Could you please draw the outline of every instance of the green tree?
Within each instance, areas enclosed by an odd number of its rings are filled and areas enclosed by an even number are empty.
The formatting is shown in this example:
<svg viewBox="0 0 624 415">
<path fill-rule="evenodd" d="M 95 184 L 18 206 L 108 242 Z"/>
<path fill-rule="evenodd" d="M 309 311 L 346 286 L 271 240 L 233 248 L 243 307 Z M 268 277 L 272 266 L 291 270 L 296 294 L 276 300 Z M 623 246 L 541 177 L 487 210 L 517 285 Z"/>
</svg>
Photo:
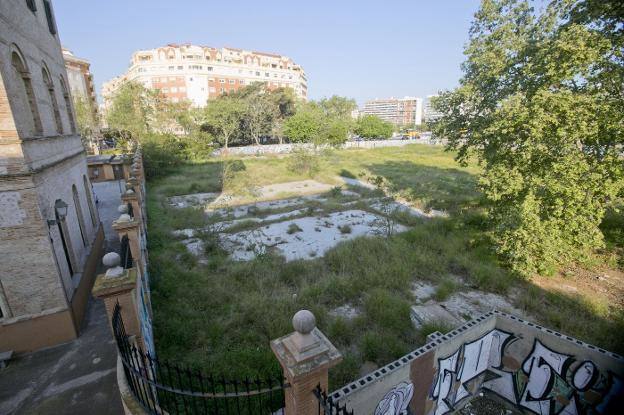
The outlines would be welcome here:
<svg viewBox="0 0 624 415">
<path fill-rule="evenodd" d="M 99 129 L 98 126 L 98 120 L 94 117 L 94 113 L 91 102 L 81 95 L 76 95 L 74 98 L 74 108 L 76 116 L 76 123 L 81 137 L 85 146 L 88 147 L 89 143 L 93 140 Z"/>
<path fill-rule="evenodd" d="M 301 106 L 295 114 L 285 120 L 283 128 L 284 135 L 289 138 L 291 142 L 300 143 L 307 143 L 317 141 L 323 126 L 323 113 L 314 103 L 308 103 Z"/>
<path fill-rule="evenodd" d="M 534 10 L 528 0 L 483 0 L 470 31 L 470 40 L 465 51 L 464 75 L 457 89 L 443 94 L 433 101 L 433 106 L 444 114 L 433 126 L 436 135 L 449 139 L 449 148 L 458 150 L 458 160 L 463 163 L 474 157 L 485 167 L 480 183 L 487 199 L 499 252 L 513 269 L 524 275 L 552 271 L 562 264 L 586 259 L 594 249 L 604 246 L 599 226 L 609 202 L 624 188 L 624 164 L 622 158 L 624 139 L 624 77 L 622 10 L 620 1 L 582 1 L 554 0 L 541 12 Z"/>
<path fill-rule="evenodd" d="M 356 109 L 357 105 L 355 100 L 344 97 L 334 95 L 329 98 L 323 98 L 317 103 L 326 115 L 332 117 L 337 117 L 346 120 L 350 120 L 352 119 L 351 115 L 352 111 Z"/>
<path fill-rule="evenodd" d="M 379 138 L 387 138 L 391 137 L 394 129 L 393 125 L 374 115 L 364 115 L 357 120 L 354 132 L 361 137 L 370 139 Z"/>
<path fill-rule="evenodd" d="M 135 140 L 139 138 L 154 130 L 150 122 L 154 111 L 153 98 L 155 93 L 145 88 L 142 84 L 132 81 L 128 81 L 123 83 L 116 92 L 112 100 L 111 107 L 107 113 L 106 119 L 109 128 L 122 131 L 128 131 Z"/>
<path fill-rule="evenodd" d="M 227 149 L 233 136 L 240 128 L 245 113 L 246 107 L 240 99 L 227 96 L 223 96 L 209 102 L 205 109 L 205 122 L 203 127 L 203 131 L 210 133 L 215 136 L 218 142 Z"/>
</svg>

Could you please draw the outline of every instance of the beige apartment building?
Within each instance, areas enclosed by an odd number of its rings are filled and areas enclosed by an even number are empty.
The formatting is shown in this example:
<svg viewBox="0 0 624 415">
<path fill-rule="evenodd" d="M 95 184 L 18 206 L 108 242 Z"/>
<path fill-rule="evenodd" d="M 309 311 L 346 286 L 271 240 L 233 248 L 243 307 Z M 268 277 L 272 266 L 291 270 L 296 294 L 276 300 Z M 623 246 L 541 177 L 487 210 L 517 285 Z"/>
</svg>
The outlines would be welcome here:
<svg viewBox="0 0 624 415">
<path fill-rule="evenodd" d="M 414 97 L 405 97 L 399 98 L 377 99 L 366 102 L 359 114 L 372 115 L 376 115 L 384 120 L 392 123 L 397 126 L 421 125 L 422 121 L 422 99 Z"/>
<path fill-rule="evenodd" d="M 146 87 L 160 90 L 163 95 L 174 102 L 189 100 L 196 106 L 204 106 L 207 100 L 229 92 L 235 91 L 254 82 L 263 82 L 271 89 L 282 87 L 288 87 L 293 89 L 297 97 L 307 99 L 307 79 L 303 68 L 288 57 L 274 54 L 231 48 L 217 48 L 187 44 L 183 45 L 172 44 L 154 49 L 137 51 L 133 54 L 128 71 L 123 75 L 103 84 L 102 93 L 104 110 L 109 107 L 112 96 L 122 82 L 128 80 L 140 82 Z"/>
<path fill-rule="evenodd" d="M 0 351 L 26 352 L 68 341 L 78 336 L 94 278 L 103 239 L 103 234 L 87 172 L 86 155 L 77 129 L 63 56 L 50 0 L 0 0 Z"/>
<path fill-rule="evenodd" d="M 87 101 L 91 109 L 91 116 L 95 124 L 97 121 L 97 112 L 98 106 L 93 76 L 90 70 L 90 62 L 85 59 L 77 57 L 68 49 L 64 48 L 62 50 L 70 91 L 74 98 L 81 98 Z"/>
</svg>

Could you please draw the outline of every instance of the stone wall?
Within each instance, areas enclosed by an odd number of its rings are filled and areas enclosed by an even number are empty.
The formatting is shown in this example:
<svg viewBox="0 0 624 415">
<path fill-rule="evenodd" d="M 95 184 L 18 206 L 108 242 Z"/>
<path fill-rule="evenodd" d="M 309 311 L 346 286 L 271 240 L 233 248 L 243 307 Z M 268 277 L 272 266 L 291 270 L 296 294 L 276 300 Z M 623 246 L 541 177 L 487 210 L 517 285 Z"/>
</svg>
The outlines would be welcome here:
<svg viewBox="0 0 624 415">
<path fill-rule="evenodd" d="M 524 413 L 555 414 L 615 413 L 616 408 L 622 409 L 624 388 L 624 358 L 584 342 L 504 313 L 494 311 L 476 319 L 444 335 L 439 335 L 424 346 L 382 368 L 335 391 L 331 396 L 358 414 L 390 414 L 407 413 L 417 415 L 450 413 L 461 408 L 475 396 L 485 393 L 507 404 L 511 408 Z"/>
<path fill-rule="evenodd" d="M 212 155 L 221 155 L 225 154 L 236 155 L 253 155 L 276 154 L 287 154 L 298 149 L 311 149 L 314 147 L 310 144 L 278 144 L 256 145 L 237 147 L 231 147 L 227 149 L 220 149 L 215 151 Z M 442 145 L 445 143 L 441 140 L 427 140 L 423 139 L 407 140 L 400 140 L 391 139 L 387 140 L 351 141 L 346 142 L 341 148 L 358 148 L 367 149 L 385 147 L 398 147 L 413 144 Z"/>
<path fill-rule="evenodd" d="M 74 298 L 76 292 L 89 292 L 94 280 L 94 257 L 98 256 L 101 243 L 99 219 L 94 205 L 87 173 L 85 152 L 76 129 L 71 97 L 67 90 L 67 77 L 55 23 L 50 30 L 42 0 L 35 0 L 36 10 L 31 12 L 25 1 L 10 0 L 0 2 L 0 253 L 0 351 L 10 347 L 17 351 L 31 350 L 33 343 L 28 337 L 41 335 L 28 330 L 42 325 L 29 324 L 29 320 L 52 321 L 48 316 L 69 313 L 71 318 L 56 318 L 51 329 L 63 334 L 63 341 L 75 336 L 85 305 L 84 298 Z M 54 207 L 57 199 L 67 204 L 67 217 L 59 221 Z M 61 229 L 66 239 L 67 255 L 61 237 Z M 55 343 L 38 342 L 38 347 Z M 55 327 L 69 322 L 70 327 Z M 51 342 L 60 341 L 57 335 Z M 6 336 L 12 336 L 9 343 Z"/>
</svg>

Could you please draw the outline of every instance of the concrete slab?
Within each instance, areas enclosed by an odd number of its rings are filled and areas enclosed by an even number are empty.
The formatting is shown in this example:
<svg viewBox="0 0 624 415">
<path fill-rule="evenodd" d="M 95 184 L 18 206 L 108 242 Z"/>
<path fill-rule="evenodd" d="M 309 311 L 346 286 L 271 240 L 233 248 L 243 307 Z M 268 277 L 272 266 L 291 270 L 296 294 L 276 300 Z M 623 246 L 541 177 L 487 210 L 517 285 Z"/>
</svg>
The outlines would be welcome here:
<svg viewBox="0 0 624 415">
<path fill-rule="evenodd" d="M 113 230 L 112 225 L 113 221 L 117 219 L 120 214 L 117 209 L 121 203 L 121 199 L 122 191 L 125 190 L 125 180 L 117 180 L 115 181 L 109 181 L 93 183 L 93 188 L 96 199 L 96 204 L 99 215 L 104 228 L 105 240 L 104 252 L 110 252 L 112 251 L 119 252 L 120 244 L 117 233 Z"/>
<path fill-rule="evenodd" d="M 15 357 L 7 368 L 0 371 L 0 414 L 69 414 L 120 415 L 124 413 L 116 381 L 116 347 L 110 331 L 103 302 L 91 299 L 85 318 L 85 326 L 79 338 L 69 343 L 22 356 Z"/>
<path fill-rule="evenodd" d="M 439 303 L 433 301 L 429 301 L 422 305 L 415 305 L 411 307 L 411 317 L 414 324 L 418 329 L 425 324 L 433 322 L 438 323 L 445 323 L 452 327 L 454 327 L 463 324 L 463 320 L 458 318 L 442 307 Z"/>
</svg>

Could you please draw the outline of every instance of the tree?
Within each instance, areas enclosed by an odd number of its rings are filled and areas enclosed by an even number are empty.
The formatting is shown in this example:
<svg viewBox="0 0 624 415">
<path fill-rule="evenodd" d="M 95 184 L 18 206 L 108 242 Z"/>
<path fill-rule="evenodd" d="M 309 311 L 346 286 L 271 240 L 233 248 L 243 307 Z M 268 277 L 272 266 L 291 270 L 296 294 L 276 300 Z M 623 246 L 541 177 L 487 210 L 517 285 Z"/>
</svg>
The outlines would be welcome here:
<svg viewBox="0 0 624 415">
<path fill-rule="evenodd" d="M 314 103 L 307 103 L 300 108 L 295 114 L 285 120 L 283 128 L 284 135 L 289 138 L 291 142 L 300 143 L 308 143 L 318 140 L 322 127 L 323 113 Z"/>
<path fill-rule="evenodd" d="M 230 143 L 230 139 L 240 127 L 243 119 L 245 109 L 245 105 L 238 99 L 226 96 L 209 101 L 205 109 L 205 123 L 203 127 L 204 131 L 214 134 L 220 144 L 221 144 L 227 149 Z"/>
<path fill-rule="evenodd" d="M 333 117 L 337 117 L 346 120 L 352 120 L 351 114 L 357 107 L 356 100 L 334 95 L 329 98 L 324 98 L 320 100 L 318 104 L 327 116 Z"/>
<path fill-rule="evenodd" d="M 98 120 L 94 117 L 94 113 L 91 102 L 81 95 L 76 95 L 74 99 L 74 108 L 76 116 L 76 123 L 81 137 L 85 146 L 88 147 L 98 130 Z"/>
<path fill-rule="evenodd" d="M 357 120 L 354 132 L 361 137 L 369 139 L 380 138 L 388 138 L 392 136 L 393 130 L 394 128 L 392 124 L 383 120 L 377 116 L 373 115 L 364 115 Z"/>
<path fill-rule="evenodd" d="M 107 123 L 109 128 L 124 131 L 128 131 L 134 139 L 138 139 L 153 130 L 150 120 L 154 110 L 153 105 L 153 92 L 145 88 L 142 84 L 132 81 L 128 81 L 123 83 L 116 92 L 112 100 L 111 108 L 107 113 Z"/>
<path fill-rule="evenodd" d="M 464 75 L 457 89 L 440 95 L 432 104 L 444 114 L 433 126 L 436 135 L 449 139 L 449 147 L 458 151 L 458 160 L 465 164 L 473 155 L 484 167 L 480 184 L 489 202 L 489 209 L 500 254 L 513 269 L 524 275 L 555 270 L 557 266 L 573 261 L 584 260 L 595 249 L 604 245 L 599 226 L 609 202 L 624 188 L 624 164 L 621 157 L 624 140 L 624 73 L 622 15 L 620 2 L 612 0 L 552 1 L 541 14 L 534 10 L 526 0 L 484 0 L 470 29 L 470 40 L 465 51 Z"/>
</svg>

